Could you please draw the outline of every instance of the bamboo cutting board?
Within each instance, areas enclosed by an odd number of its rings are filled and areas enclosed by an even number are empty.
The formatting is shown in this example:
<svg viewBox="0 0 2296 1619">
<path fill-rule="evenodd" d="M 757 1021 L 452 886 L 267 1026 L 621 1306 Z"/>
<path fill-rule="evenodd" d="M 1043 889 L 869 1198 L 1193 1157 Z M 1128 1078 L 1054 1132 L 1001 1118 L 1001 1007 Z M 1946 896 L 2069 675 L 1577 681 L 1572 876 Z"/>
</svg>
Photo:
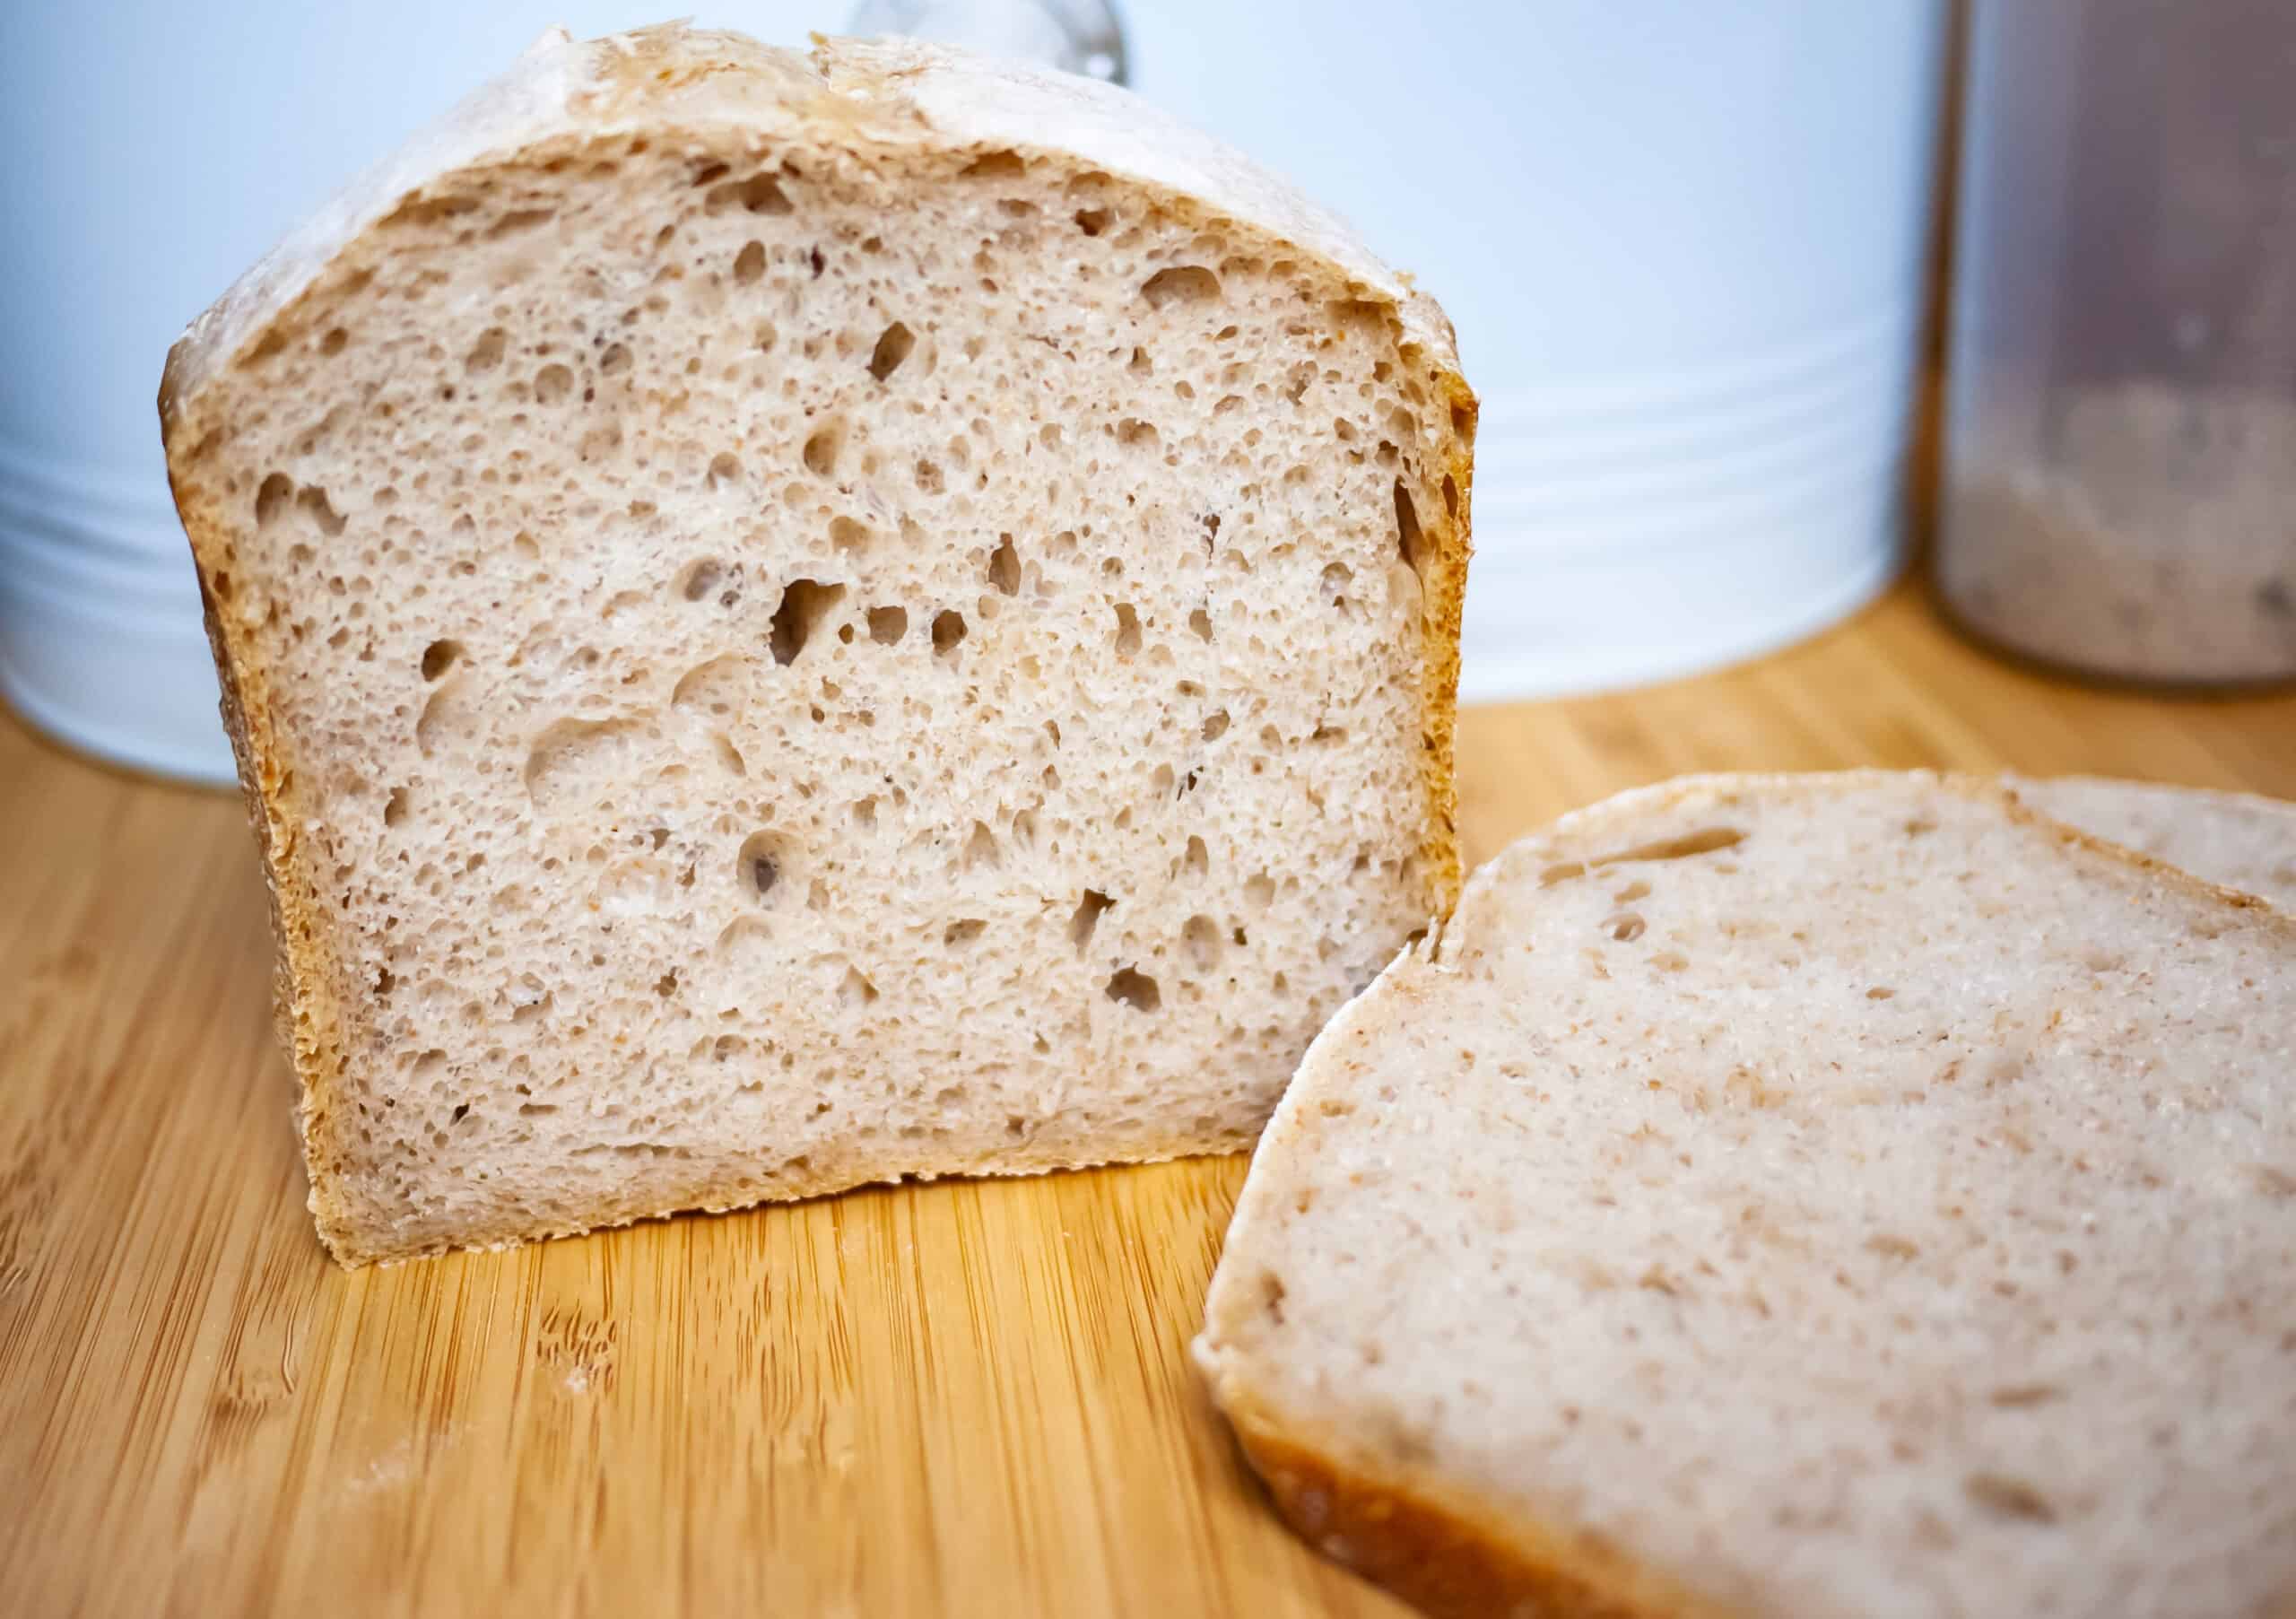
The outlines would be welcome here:
<svg viewBox="0 0 2296 1619">
<path fill-rule="evenodd" d="M 269 1009 L 270 949 L 251 843 L 235 799 L 146 783 L 72 761 L 0 718 L 0 1614 L 553 1614 L 1377 1615 L 1403 1610 L 1291 1540 L 1272 1516 L 1195 1385 L 1184 1354 L 1245 1162 L 1239 1158 L 999 1182 L 883 1188 L 732 1216 L 678 1220 L 540 1247 L 344 1274 L 324 1258 L 309 1225 Z M 1468 711 L 1459 733 L 1463 831 L 1476 859 L 1542 819 L 1613 790 L 1692 769 L 1932 765 L 2106 772 L 2296 796 L 2296 696 L 2177 703 L 2074 689 L 1991 662 L 1947 636 L 1907 588 L 1845 629 L 1738 671 L 1619 697 Z"/>
</svg>

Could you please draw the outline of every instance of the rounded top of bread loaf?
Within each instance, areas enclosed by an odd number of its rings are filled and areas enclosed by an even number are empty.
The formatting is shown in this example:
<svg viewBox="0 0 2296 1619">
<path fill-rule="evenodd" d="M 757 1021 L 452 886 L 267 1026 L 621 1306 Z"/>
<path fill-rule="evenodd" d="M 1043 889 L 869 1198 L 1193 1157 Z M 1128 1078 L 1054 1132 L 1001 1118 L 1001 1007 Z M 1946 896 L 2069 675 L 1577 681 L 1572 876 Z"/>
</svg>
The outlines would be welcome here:
<svg viewBox="0 0 2296 1619">
<path fill-rule="evenodd" d="M 765 45 L 742 34 L 671 23 L 577 43 L 564 29 L 548 30 L 511 66 L 345 187 L 267 254 L 189 326 L 170 354 L 158 398 L 163 422 L 308 288 L 344 247 L 437 178 L 558 139 L 650 129 L 743 127 L 768 139 L 830 139 L 857 149 L 960 151 L 978 148 L 1063 154 L 1237 220 L 1330 263 L 1359 297 L 1394 305 L 1406 341 L 1424 345 L 1439 370 L 1456 371 L 1456 337 L 1441 309 L 1364 247 L 1344 222 L 1243 155 L 1126 90 L 1095 80 L 912 39 L 817 39 L 809 54 Z"/>
</svg>

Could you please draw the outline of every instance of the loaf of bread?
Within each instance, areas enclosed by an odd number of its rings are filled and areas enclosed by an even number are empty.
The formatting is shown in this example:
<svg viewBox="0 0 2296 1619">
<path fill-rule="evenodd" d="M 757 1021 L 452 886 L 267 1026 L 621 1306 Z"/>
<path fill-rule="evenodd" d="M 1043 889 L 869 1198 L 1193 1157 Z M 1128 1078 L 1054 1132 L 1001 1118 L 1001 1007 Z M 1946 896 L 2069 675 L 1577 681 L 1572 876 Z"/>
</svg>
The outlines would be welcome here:
<svg viewBox="0 0 2296 1619">
<path fill-rule="evenodd" d="M 2296 921 L 2038 816 L 1989 785 L 1880 774 L 1692 779 L 1598 804 L 1513 847 L 1471 878 L 1456 916 L 1339 1014 L 1313 1046 L 1256 1154 L 1213 1285 L 1197 1354 L 1213 1393 L 1283 1509 L 1310 1541 L 1441 1614 L 2266 1615 L 2296 1599 Z"/>
<path fill-rule="evenodd" d="M 2010 779 L 2018 798 L 2052 818 L 2178 867 L 2213 883 L 2254 893 L 2296 915 L 2296 804 L 2258 795 L 2177 787 L 2093 777 Z"/>
<path fill-rule="evenodd" d="M 1019 1172 L 1247 1146 L 1316 1030 L 1457 892 L 1450 743 L 1474 409 L 1441 313 L 1325 215 L 1235 156 L 1112 87 L 906 42 L 824 44 L 808 57 L 674 26 L 580 45 L 557 34 L 301 229 L 198 320 L 168 360 L 160 412 L 279 923 L 282 1005 L 319 1232 L 347 1263 L 493 1243 L 914 1176 Z"/>
</svg>

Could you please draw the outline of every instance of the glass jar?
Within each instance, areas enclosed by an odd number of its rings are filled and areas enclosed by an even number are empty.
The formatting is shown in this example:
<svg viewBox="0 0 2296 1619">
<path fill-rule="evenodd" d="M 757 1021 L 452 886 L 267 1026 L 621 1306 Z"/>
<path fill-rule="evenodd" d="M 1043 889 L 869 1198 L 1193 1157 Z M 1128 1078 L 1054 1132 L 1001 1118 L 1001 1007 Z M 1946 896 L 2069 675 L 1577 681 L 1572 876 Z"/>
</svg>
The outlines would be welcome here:
<svg viewBox="0 0 2296 1619">
<path fill-rule="evenodd" d="M 1940 601 L 1966 630 L 2002 648 L 2087 675 L 2166 683 L 2222 684 L 2296 678 L 2296 6 L 2279 0 L 1977 0 L 1970 19 L 1946 425 L 1944 501 L 1934 575 Z"/>
</svg>

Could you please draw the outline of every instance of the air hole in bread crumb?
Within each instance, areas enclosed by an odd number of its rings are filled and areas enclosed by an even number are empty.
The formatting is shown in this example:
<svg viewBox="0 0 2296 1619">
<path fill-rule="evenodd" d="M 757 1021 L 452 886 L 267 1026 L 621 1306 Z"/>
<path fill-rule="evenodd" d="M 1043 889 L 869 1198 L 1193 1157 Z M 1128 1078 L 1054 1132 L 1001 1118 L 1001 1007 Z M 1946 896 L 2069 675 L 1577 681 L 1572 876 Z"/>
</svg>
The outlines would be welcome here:
<svg viewBox="0 0 2296 1619">
<path fill-rule="evenodd" d="M 711 460 L 706 477 L 707 487 L 713 491 L 736 483 L 741 476 L 741 465 L 737 457 L 728 452 L 720 452 Z"/>
<path fill-rule="evenodd" d="M 865 1005 L 875 1002 L 879 997 L 879 992 L 870 979 L 857 968 L 848 965 L 839 988 L 839 999 L 848 1005 Z"/>
<path fill-rule="evenodd" d="M 979 867 L 996 868 L 1002 866 L 1002 855 L 996 837 L 985 823 L 976 818 L 962 853 L 962 864 L 967 870 Z"/>
<path fill-rule="evenodd" d="M 740 200 L 744 209 L 751 213 L 787 214 L 793 211 L 793 205 L 779 185 L 772 177 L 761 174 L 752 177 L 741 187 Z"/>
<path fill-rule="evenodd" d="M 737 860 L 737 872 L 743 886 L 761 901 L 770 901 L 778 890 L 781 889 L 787 874 L 788 850 L 786 839 L 769 831 L 752 834 L 742 845 Z"/>
<path fill-rule="evenodd" d="M 479 718 L 473 707 L 466 680 L 459 678 L 443 683 L 427 701 L 416 724 L 416 740 L 419 752 L 428 757 L 447 745 L 469 742 L 479 727 Z"/>
<path fill-rule="evenodd" d="M 1646 930 L 1645 921 L 1640 916 L 1633 913 L 1622 913 L 1605 918 L 1602 925 L 1613 939 L 1619 942 L 1631 942 L 1643 936 Z"/>
<path fill-rule="evenodd" d="M 1274 1324 L 1280 1327 L 1284 1321 L 1283 1302 L 1286 1295 L 1286 1289 L 1280 1276 L 1273 1272 L 1265 1272 L 1260 1278 L 1263 1306 Z"/>
<path fill-rule="evenodd" d="M 968 947 L 978 940 L 986 928 L 986 922 L 978 918 L 964 918 L 949 924 L 944 933 L 943 943 L 945 947 L 959 949 Z"/>
<path fill-rule="evenodd" d="M 1206 717 L 1202 724 L 1201 732 L 1204 740 L 1208 742 L 1216 740 L 1226 732 L 1230 726 L 1231 720 L 1228 710 L 1222 709 Z"/>
<path fill-rule="evenodd" d="M 1190 629 L 1200 640 L 1208 642 L 1213 639 L 1213 626 L 1208 612 L 1199 607 L 1190 613 L 1188 622 Z"/>
<path fill-rule="evenodd" d="M 1870 988 L 1866 991 L 1866 998 L 1875 1001 L 1884 1001 L 1893 998 L 1896 992 L 1892 988 L 1878 986 Z"/>
<path fill-rule="evenodd" d="M 395 827 L 403 822 L 409 811 L 410 802 L 408 789 L 402 787 L 391 789 L 384 806 L 383 820 L 386 827 Z"/>
<path fill-rule="evenodd" d="M 869 633 L 873 641 L 880 645 L 894 645 L 902 639 L 907 631 L 907 613 L 900 606 L 885 606 L 869 609 L 867 619 Z"/>
<path fill-rule="evenodd" d="M 844 426 L 842 421 L 833 421 L 818 429 L 805 440 L 802 452 L 804 466 L 817 477 L 828 478 L 834 475 L 843 446 Z"/>
<path fill-rule="evenodd" d="M 1021 567 L 1012 535 L 1000 534 L 1000 543 L 991 553 L 988 561 L 988 576 L 995 588 L 1004 596 L 1010 596 L 1017 595 L 1021 582 Z"/>
<path fill-rule="evenodd" d="M 256 519 L 259 527 L 266 527 L 276 522 L 292 502 L 295 484 L 284 474 L 274 473 L 264 478 L 256 497 Z"/>
<path fill-rule="evenodd" d="M 676 588 L 679 595 L 687 602 L 700 602 L 718 590 L 720 585 L 728 576 L 724 567 L 715 559 L 703 558 L 689 564 L 683 571 Z"/>
<path fill-rule="evenodd" d="M 872 537 L 871 530 L 865 525 L 849 517 L 840 516 L 832 518 L 828 531 L 833 547 L 841 552 L 857 553 L 865 550 Z"/>
<path fill-rule="evenodd" d="M 931 624 L 931 639 L 935 656 L 951 656 L 966 637 L 967 624 L 961 614 L 952 609 L 944 611 L 935 615 Z"/>
<path fill-rule="evenodd" d="M 452 666 L 466 655 L 462 643 L 452 640 L 439 640 L 428 644 L 422 656 L 420 666 L 422 680 L 432 683 L 444 675 Z"/>
<path fill-rule="evenodd" d="M 943 492 L 945 487 L 945 478 L 942 468 L 937 463 L 928 459 L 920 459 L 915 464 L 914 475 L 917 487 L 925 493 L 936 494 Z"/>
<path fill-rule="evenodd" d="M 1119 656 L 1129 657 L 1138 652 L 1142 645 L 1143 638 L 1135 609 L 1130 603 L 1118 603 L 1114 609 L 1118 627 L 1115 640 L 1115 648 Z"/>
<path fill-rule="evenodd" d="M 1733 848 L 1743 841 L 1745 834 L 1736 829 L 1718 826 L 1696 830 L 1670 839 L 1654 840 L 1599 857 L 1589 864 L 1596 868 L 1617 864 L 1666 860 L 1691 857 Z"/>
<path fill-rule="evenodd" d="M 1978 1507 L 1998 1518 L 2045 1525 L 2056 1523 L 2057 1514 L 2047 1497 L 2030 1483 L 2009 1475 L 1981 1472 L 1970 1475 L 1962 1480 L 1964 1492 Z"/>
<path fill-rule="evenodd" d="M 1221 291 L 1219 280 L 1212 270 L 1201 265 L 1171 265 L 1154 274 L 1143 283 L 1140 292 L 1153 309 L 1160 309 L 1177 304 L 1193 304 L 1217 299 Z"/>
<path fill-rule="evenodd" d="M 1099 891 L 1085 890 L 1071 918 L 1069 932 L 1073 944 L 1080 956 L 1087 949 L 1100 915 L 1115 903 L 1109 896 Z"/>
<path fill-rule="evenodd" d="M 1105 231 L 1113 217 L 1111 210 L 1104 208 L 1078 209 L 1073 215 L 1074 222 L 1085 236 L 1096 238 Z"/>
<path fill-rule="evenodd" d="M 1208 849 L 1201 836 L 1192 836 L 1187 840 L 1181 862 L 1182 871 L 1190 877 L 1200 878 L 1208 874 L 1209 865 Z"/>
<path fill-rule="evenodd" d="M 502 361 L 507 346 L 507 335 L 502 327 L 490 327 L 481 333 L 465 357 L 465 366 L 467 372 L 477 373 L 492 369 Z"/>
<path fill-rule="evenodd" d="M 335 511 L 326 491 L 317 486 L 305 486 L 296 493 L 295 501 L 297 508 L 327 536 L 341 535 L 346 526 L 346 519 Z"/>
<path fill-rule="evenodd" d="M 1135 418 L 1127 417 L 1120 420 L 1116 428 L 1116 435 L 1118 444 L 1126 448 L 1153 449 L 1158 444 L 1158 432 L 1153 424 Z"/>
<path fill-rule="evenodd" d="M 1201 914 L 1190 917 L 1182 928 L 1182 939 L 1192 966 L 1199 973 L 1210 972 L 1217 966 L 1222 948 L 1221 927 L 1212 918 Z"/>
<path fill-rule="evenodd" d="M 1116 971 L 1109 979 L 1104 993 L 1109 1000 L 1121 1002 L 1140 1012 L 1153 1013 L 1160 1009 L 1161 997 L 1156 980 L 1130 966 Z"/>
<path fill-rule="evenodd" d="M 845 595 L 846 588 L 843 584 L 823 584 L 807 578 L 792 580 L 785 588 L 781 600 L 772 615 L 770 645 L 776 664 L 787 666 L 800 656 L 823 618 Z"/>
<path fill-rule="evenodd" d="M 1398 530 L 1400 553 L 1405 562 L 1416 573 L 1421 570 L 1423 539 L 1414 504 L 1403 481 L 1399 478 L 1394 482 L 1393 492 Z"/>
<path fill-rule="evenodd" d="M 915 343 L 914 335 L 903 322 L 895 321 L 884 329 L 875 343 L 867 369 L 876 381 L 883 383 L 898 369 L 912 352 Z"/>
<path fill-rule="evenodd" d="M 627 755 L 637 742 L 638 729 L 631 722 L 565 719 L 550 724 L 535 740 L 523 770 L 523 778 L 538 807 L 552 808 L 596 792 L 628 762 Z M 457 683 L 450 682 L 439 695 L 443 696 Z"/>
</svg>

